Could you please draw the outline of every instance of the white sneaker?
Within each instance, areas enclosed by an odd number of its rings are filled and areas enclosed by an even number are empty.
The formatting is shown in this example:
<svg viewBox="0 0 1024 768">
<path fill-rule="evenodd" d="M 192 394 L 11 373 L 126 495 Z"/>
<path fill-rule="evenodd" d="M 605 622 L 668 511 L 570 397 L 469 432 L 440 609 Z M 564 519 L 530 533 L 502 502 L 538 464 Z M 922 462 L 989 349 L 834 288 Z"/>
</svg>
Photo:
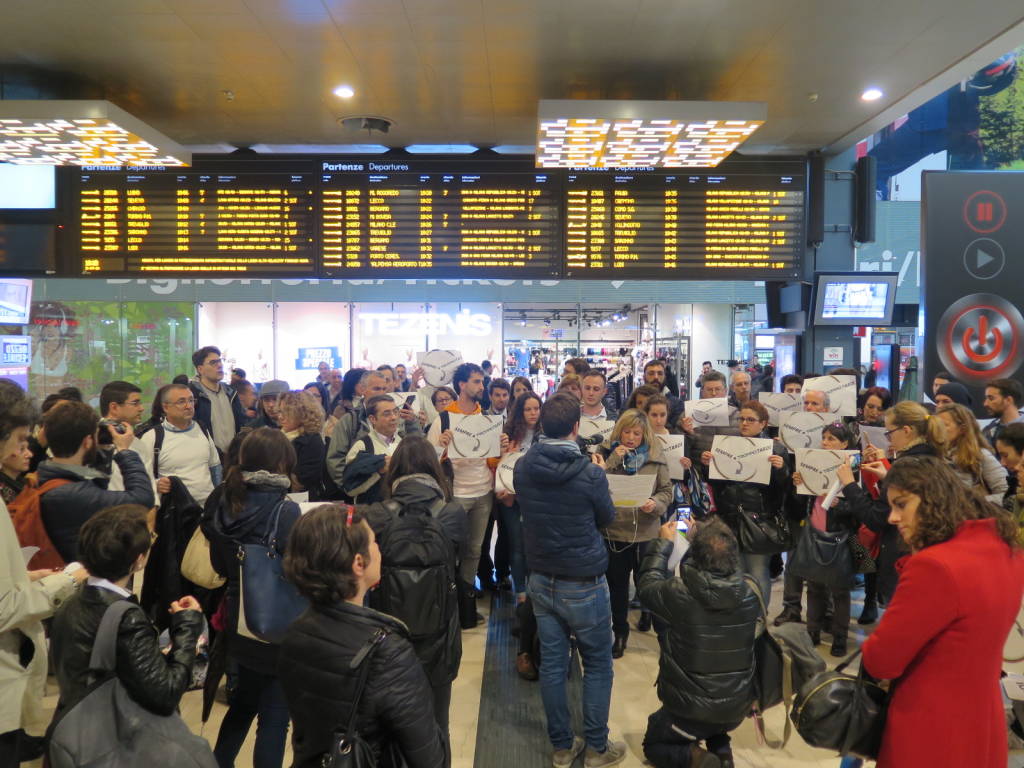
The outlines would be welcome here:
<svg viewBox="0 0 1024 768">
<path fill-rule="evenodd" d="M 588 747 L 585 752 L 584 763 L 585 768 L 607 768 L 618 764 L 622 762 L 626 755 L 626 744 L 623 742 L 614 742 L 608 741 L 604 752 L 597 752 Z"/>
<path fill-rule="evenodd" d="M 584 749 L 585 745 L 584 739 L 580 737 L 574 737 L 574 741 L 571 749 L 561 749 L 553 751 L 552 760 L 552 764 L 553 768 L 571 768 L 576 759 Z"/>
</svg>

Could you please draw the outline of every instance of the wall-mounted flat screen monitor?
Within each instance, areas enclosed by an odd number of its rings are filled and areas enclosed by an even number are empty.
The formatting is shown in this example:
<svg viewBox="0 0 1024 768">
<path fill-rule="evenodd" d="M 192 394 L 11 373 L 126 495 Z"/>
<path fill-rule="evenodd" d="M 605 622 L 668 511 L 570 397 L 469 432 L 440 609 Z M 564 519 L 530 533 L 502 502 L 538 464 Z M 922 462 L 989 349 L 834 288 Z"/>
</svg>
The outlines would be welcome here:
<svg viewBox="0 0 1024 768">
<path fill-rule="evenodd" d="M 850 273 L 821 273 L 817 275 L 815 298 L 814 326 L 881 326 L 891 324 L 896 293 L 898 273 L 884 273 L 854 272 Z"/>
<path fill-rule="evenodd" d="M 32 279 L 0 278 L 0 325 L 24 325 L 28 323 L 30 314 L 32 293 Z"/>
<path fill-rule="evenodd" d="M 0 210 L 46 210 L 56 208 L 56 183 L 55 168 L 51 166 L 29 166 L 0 163 Z"/>
</svg>

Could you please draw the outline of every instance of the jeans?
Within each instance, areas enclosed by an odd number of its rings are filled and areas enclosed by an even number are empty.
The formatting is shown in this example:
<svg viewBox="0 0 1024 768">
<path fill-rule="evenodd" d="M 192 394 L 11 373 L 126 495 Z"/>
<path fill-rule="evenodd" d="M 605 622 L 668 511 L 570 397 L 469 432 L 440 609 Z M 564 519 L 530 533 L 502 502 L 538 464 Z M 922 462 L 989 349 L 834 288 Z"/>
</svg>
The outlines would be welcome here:
<svg viewBox="0 0 1024 768">
<path fill-rule="evenodd" d="M 516 595 L 526 594 L 526 567 L 523 528 L 520 508 L 517 502 L 508 507 L 499 503 L 498 508 L 500 517 L 499 526 L 499 531 L 503 530 L 508 547 L 508 555 L 514 591 Z"/>
<path fill-rule="evenodd" d="M 235 760 L 245 740 L 254 718 L 258 717 L 257 732 L 252 764 L 254 768 L 281 768 L 284 758 L 289 722 L 288 706 L 278 678 L 239 665 L 237 686 L 219 732 L 214 752 L 219 768 L 233 768 Z"/>
<path fill-rule="evenodd" d="M 549 738 L 555 750 L 571 748 L 574 738 L 566 691 L 569 657 L 569 635 L 575 635 L 584 670 L 582 700 L 586 745 L 597 751 L 605 751 L 608 738 L 608 717 L 613 676 L 611 619 L 608 586 L 603 575 L 584 580 L 566 579 L 533 572 L 528 578 L 528 590 L 537 620 L 542 654 L 540 670 L 541 693 L 547 719 Z"/>
<path fill-rule="evenodd" d="M 473 585 L 476 577 L 483 544 L 484 537 L 491 514 L 491 510 L 493 502 L 493 491 L 478 497 L 456 497 L 455 500 L 462 505 L 468 515 L 468 535 L 460 547 L 460 578 L 468 585 Z"/>
<path fill-rule="evenodd" d="M 770 567 L 772 555 L 755 554 L 740 552 L 740 567 L 757 582 L 762 594 L 765 605 L 766 612 L 770 604 L 772 582 L 770 574 Z"/>
<path fill-rule="evenodd" d="M 708 751 L 721 755 L 731 753 L 728 732 L 735 729 L 741 723 L 727 724 L 716 724 L 685 721 L 674 718 L 666 709 L 662 708 L 650 716 L 643 742 L 644 756 L 657 768 L 688 768 L 691 763 L 690 746 L 699 741 L 705 741 Z"/>
</svg>

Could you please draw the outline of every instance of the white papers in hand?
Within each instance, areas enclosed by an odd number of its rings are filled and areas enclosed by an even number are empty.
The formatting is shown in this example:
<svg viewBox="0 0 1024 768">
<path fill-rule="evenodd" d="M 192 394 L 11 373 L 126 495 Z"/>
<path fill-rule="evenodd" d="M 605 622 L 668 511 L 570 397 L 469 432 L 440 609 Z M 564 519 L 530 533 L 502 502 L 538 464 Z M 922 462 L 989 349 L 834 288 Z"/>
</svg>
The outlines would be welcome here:
<svg viewBox="0 0 1024 768">
<path fill-rule="evenodd" d="M 579 436 L 586 440 L 599 436 L 604 440 L 607 440 L 613 430 L 615 422 L 611 420 L 582 416 L 580 421 Z"/>
<path fill-rule="evenodd" d="M 805 379 L 801 392 L 818 391 L 826 393 L 829 398 L 829 410 L 834 415 L 855 417 L 857 413 L 857 392 L 856 377 L 851 375 L 835 375 Z"/>
<path fill-rule="evenodd" d="M 463 361 L 461 352 L 456 350 L 431 350 L 427 352 L 417 352 L 417 365 L 421 368 L 425 380 L 429 385 L 437 387 L 450 385 L 455 370 Z"/>
<path fill-rule="evenodd" d="M 772 454 L 772 440 L 768 439 L 716 435 L 712 445 L 712 459 L 709 469 L 709 477 L 713 479 L 768 484 L 770 480 L 771 467 L 769 460 Z"/>
<path fill-rule="evenodd" d="M 833 422 L 835 418 L 831 413 L 801 412 L 782 414 L 779 437 L 791 453 L 811 449 L 821 444 L 821 431 L 824 426 Z"/>
<path fill-rule="evenodd" d="M 669 470 L 670 479 L 677 480 L 684 480 L 686 469 L 680 464 L 680 459 L 685 457 L 685 437 L 681 435 L 658 435 L 661 442 L 662 451 Z"/>
<path fill-rule="evenodd" d="M 884 452 L 888 451 L 890 443 L 884 427 L 876 427 L 864 425 L 859 425 L 862 450 L 872 446 Z"/>
<path fill-rule="evenodd" d="M 513 481 L 515 464 L 521 459 L 525 452 L 523 451 L 518 451 L 513 453 L 508 454 L 502 458 L 497 468 L 495 478 L 495 490 L 499 492 L 515 493 Z"/>
<path fill-rule="evenodd" d="M 652 495 L 656 478 L 655 474 L 639 474 L 629 475 L 608 473 L 607 478 L 614 506 L 622 508 L 637 508 L 644 504 Z"/>
<path fill-rule="evenodd" d="M 503 422 L 502 417 L 482 414 L 469 415 L 452 413 L 450 417 L 450 428 L 452 432 L 452 439 L 448 446 L 448 457 L 454 459 L 498 457 L 501 453 L 501 438 Z"/>
<path fill-rule="evenodd" d="M 796 487 L 798 494 L 817 496 L 826 494 L 837 479 L 837 470 L 846 461 L 848 457 L 860 453 L 854 450 L 837 450 L 811 449 L 796 452 L 796 470 L 801 476 L 802 483 Z"/>
<path fill-rule="evenodd" d="M 765 406 L 769 414 L 769 426 L 779 427 L 780 423 L 780 416 L 784 413 L 798 412 L 802 410 L 802 398 L 800 394 L 770 393 L 760 392 L 758 396 L 759 401 Z"/>
<path fill-rule="evenodd" d="M 684 408 L 686 417 L 692 418 L 695 426 L 726 427 L 730 426 L 729 417 L 729 407 L 727 398 L 709 398 L 686 401 Z"/>
</svg>

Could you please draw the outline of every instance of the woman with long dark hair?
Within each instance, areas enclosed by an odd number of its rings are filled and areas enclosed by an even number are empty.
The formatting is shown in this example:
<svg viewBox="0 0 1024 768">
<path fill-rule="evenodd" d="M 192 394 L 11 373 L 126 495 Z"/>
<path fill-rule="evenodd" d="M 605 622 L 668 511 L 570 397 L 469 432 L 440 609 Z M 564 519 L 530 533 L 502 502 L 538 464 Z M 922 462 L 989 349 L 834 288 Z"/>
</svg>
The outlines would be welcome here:
<svg viewBox="0 0 1024 768">
<path fill-rule="evenodd" d="M 936 414 L 944 423 L 948 444 L 947 457 L 967 487 L 974 489 L 992 503 L 1001 504 L 1008 487 L 1007 473 L 989 447 L 972 412 L 965 406 L 957 404 L 947 404 L 937 407 Z"/>
<path fill-rule="evenodd" d="M 526 584 L 527 576 L 522 517 L 515 493 L 500 490 L 496 495 L 501 527 L 508 543 L 511 576 L 516 602 L 516 612 L 519 628 L 519 649 L 516 662 L 517 671 L 523 679 L 536 680 L 538 676 L 537 663 L 535 656 L 536 622 L 526 594 Z M 513 400 L 510 417 L 503 428 L 509 439 L 505 455 L 525 452 L 539 439 L 541 430 L 539 420 L 542 403 L 540 397 L 531 391 Z"/>
<path fill-rule="evenodd" d="M 300 516 L 299 506 L 287 498 L 296 462 L 295 451 L 289 439 L 278 429 L 262 427 L 252 431 L 241 443 L 238 463 L 227 471 L 223 484 L 214 490 L 206 501 L 202 530 L 211 543 L 211 562 L 215 570 L 226 579 L 226 624 L 221 642 L 227 642 L 227 657 L 237 665 L 237 685 L 220 729 L 214 753 L 221 768 L 232 768 L 254 718 L 259 718 L 253 760 L 253 768 L 280 768 L 283 762 L 289 719 L 287 704 L 276 672 L 279 646 L 261 641 L 250 634 L 240 620 L 240 594 L 241 580 L 238 553 L 240 545 L 262 543 L 277 519 L 276 548 L 283 555 L 291 529 Z"/>
<path fill-rule="evenodd" d="M 349 723 L 363 663 L 367 665 L 365 686 L 356 711 L 356 730 L 374 752 L 374 764 L 382 768 L 443 768 L 448 754 L 435 716 L 430 686 L 407 629 L 401 621 L 364 606 L 368 591 L 382 579 L 381 553 L 373 530 L 361 514 L 331 503 L 314 508 L 295 524 L 284 561 L 285 575 L 310 602 L 310 609 L 293 623 L 281 645 L 279 671 L 295 726 L 293 746 L 295 768 L 319 768 L 332 746 L 334 732 Z"/>
<path fill-rule="evenodd" d="M 511 383 L 511 402 L 514 403 L 515 399 L 524 394 L 529 393 L 534 391 L 530 379 L 524 376 L 516 376 Z"/>
<path fill-rule="evenodd" d="M 414 563 L 392 561 L 385 554 L 382 564 L 384 589 L 373 589 L 369 594 L 369 605 L 402 620 L 411 631 L 413 646 L 431 685 L 437 721 L 447 736 L 452 683 L 458 674 L 462 653 L 461 634 L 454 588 L 457 553 L 467 535 L 467 517 L 464 508 L 452 499 L 451 489 L 441 467 L 435 447 L 422 436 L 410 435 L 402 440 L 392 455 L 383 481 L 386 500 L 359 507 L 373 531 L 384 554 L 392 551 L 389 539 L 392 535 L 407 536 L 408 530 L 397 522 L 406 516 L 423 515 L 435 519 L 448 541 L 441 542 L 427 534 L 418 539 Z M 450 581 L 451 589 L 442 611 L 438 609 L 438 589 L 448 590 L 445 581 Z"/>
<path fill-rule="evenodd" d="M 892 681 L 878 768 L 921 768 L 942 765 L 994 768 L 1008 765 L 1007 737 L 1000 682 L 1003 646 L 1024 597 L 1024 560 L 1019 549 L 1017 524 L 1005 511 L 968 490 L 947 463 L 936 457 L 917 455 L 898 459 L 887 474 L 885 492 L 890 510 L 889 521 L 912 554 L 901 563 L 900 585 L 877 628 L 862 646 L 864 668 L 874 677 Z"/>
</svg>

